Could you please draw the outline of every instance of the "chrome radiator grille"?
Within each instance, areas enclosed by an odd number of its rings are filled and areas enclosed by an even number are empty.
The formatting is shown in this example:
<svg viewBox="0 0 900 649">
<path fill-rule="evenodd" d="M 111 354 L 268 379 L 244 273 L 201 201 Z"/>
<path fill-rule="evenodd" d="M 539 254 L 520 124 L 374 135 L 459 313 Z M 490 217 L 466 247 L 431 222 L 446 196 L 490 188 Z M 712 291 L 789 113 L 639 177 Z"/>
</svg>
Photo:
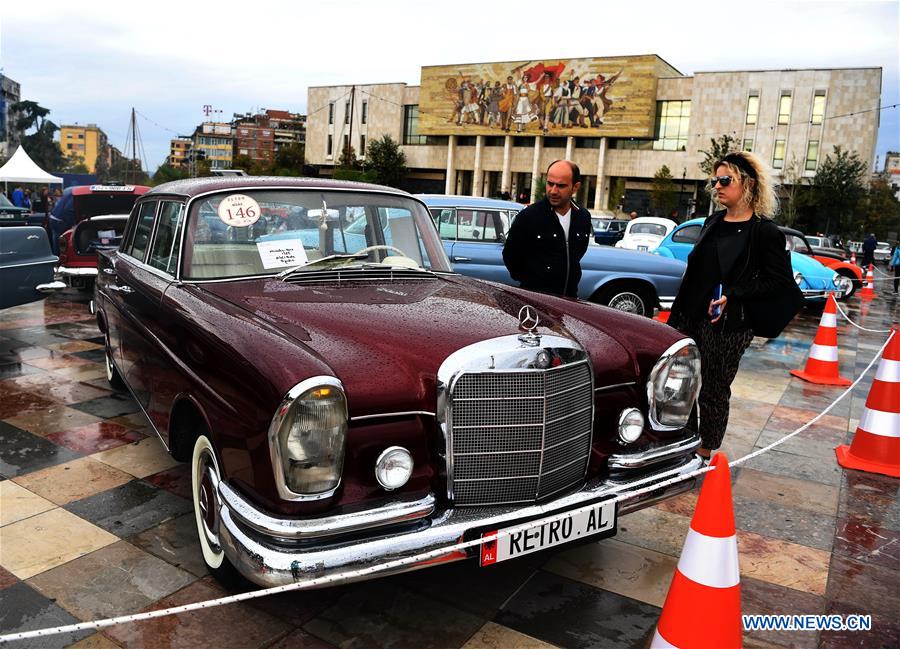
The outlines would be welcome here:
<svg viewBox="0 0 900 649">
<path fill-rule="evenodd" d="M 460 374 L 452 388 L 449 403 L 449 454 L 452 459 L 450 490 L 456 505 L 479 505 L 530 502 L 544 498 L 580 482 L 585 474 L 591 446 L 593 391 L 590 365 L 582 361 L 545 370 L 468 372 Z"/>
</svg>

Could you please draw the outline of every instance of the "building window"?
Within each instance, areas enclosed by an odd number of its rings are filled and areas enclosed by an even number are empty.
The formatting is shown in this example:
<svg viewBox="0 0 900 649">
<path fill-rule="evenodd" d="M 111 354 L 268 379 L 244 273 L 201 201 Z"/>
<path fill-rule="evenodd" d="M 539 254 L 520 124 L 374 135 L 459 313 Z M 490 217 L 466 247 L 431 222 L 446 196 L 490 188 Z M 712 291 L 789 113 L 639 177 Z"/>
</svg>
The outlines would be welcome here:
<svg viewBox="0 0 900 649">
<path fill-rule="evenodd" d="M 345 104 L 345 116 L 344 123 L 349 125 L 350 121 L 350 109 L 351 111 L 350 105 L 351 107 L 350 101 L 346 101 Z"/>
<path fill-rule="evenodd" d="M 814 94 L 811 120 L 811 124 L 817 125 L 822 123 L 824 118 L 826 93 L 825 90 L 817 90 Z"/>
<path fill-rule="evenodd" d="M 790 123 L 790 117 L 792 98 L 790 92 L 786 91 L 782 91 L 779 103 L 779 110 L 777 123 L 780 125 L 786 125 Z"/>
<path fill-rule="evenodd" d="M 565 148 L 567 138 L 563 137 L 544 137 L 543 144 L 543 148 Z M 592 148 L 589 143 L 583 145 L 579 144 L 581 141 L 588 142 L 592 141 L 596 138 L 576 138 L 575 148 Z M 599 149 L 599 139 L 597 139 L 598 147 Z"/>
<path fill-rule="evenodd" d="M 504 146 L 505 142 L 505 138 L 502 136 L 486 136 L 484 139 L 484 146 L 495 147 L 499 147 Z"/>
<path fill-rule="evenodd" d="M 601 138 L 586 138 L 576 137 L 575 142 L 575 149 L 601 149 Z M 553 146 L 565 148 L 566 145 L 565 138 L 545 138 L 545 147 Z M 548 140 L 555 140 L 562 141 L 554 145 L 548 144 Z"/>
<path fill-rule="evenodd" d="M 690 120 L 691 104 L 690 100 L 682 101 L 657 101 L 656 132 L 656 138 L 653 142 L 653 150 L 682 151 L 686 150 Z"/>
<path fill-rule="evenodd" d="M 476 146 L 476 136 L 457 136 L 456 141 L 456 146 Z"/>
<path fill-rule="evenodd" d="M 66 146 L 67 150 L 71 150 L 73 148 L 73 144 L 71 143 L 67 143 Z"/>
<path fill-rule="evenodd" d="M 411 145 L 426 144 L 426 136 L 418 135 L 418 127 L 419 105 L 404 105 L 404 115 L 403 144 Z"/>
<path fill-rule="evenodd" d="M 526 136 L 521 136 L 513 138 L 512 145 L 515 147 L 521 147 L 534 148 L 535 138 Z"/>
<path fill-rule="evenodd" d="M 361 107 L 361 124 L 367 124 L 368 103 L 367 101 L 363 101 Z"/>
<path fill-rule="evenodd" d="M 73 133 L 69 132 L 67 133 L 66 134 L 66 138 L 69 139 L 73 138 Z"/>
<path fill-rule="evenodd" d="M 758 123 L 759 103 L 760 98 L 759 95 L 759 91 L 751 91 L 748 97 L 746 120 L 746 124 L 750 125 L 754 125 Z"/>
<path fill-rule="evenodd" d="M 342 155 L 347 152 L 350 147 L 349 134 L 344 134 L 343 137 Z"/>
<path fill-rule="evenodd" d="M 819 141 L 815 140 L 809 140 L 807 146 L 805 166 L 805 170 L 810 171 L 815 171 L 817 166 L 817 162 L 819 146 Z"/>
<path fill-rule="evenodd" d="M 78 139 L 84 139 L 84 133 L 80 133 L 77 135 Z"/>
<path fill-rule="evenodd" d="M 330 102 L 329 104 L 329 108 L 328 123 L 330 125 L 334 124 L 334 102 Z"/>
<path fill-rule="evenodd" d="M 742 150 L 748 152 L 752 152 L 753 140 L 754 139 L 744 139 L 743 142 Z"/>
<path fill-rule="evenodd" d="M 326 156 L 331 158 L 333 155 L 333 135 L 329 134 L 327 137 L 327 141 Z"/>
<path fill-rule="evenodd" d="M 784 164 L 785 152 L 785 140 L 781 139 L 775 141 L 773 161 L 773 169 L 782 169 Z"/>
<path fill-rule="evenodd" d="M 365 154 L 366 140 L 366 135 L 360 135 L 359 146 L 359 156 L 364 158 Z"/>
</svg>

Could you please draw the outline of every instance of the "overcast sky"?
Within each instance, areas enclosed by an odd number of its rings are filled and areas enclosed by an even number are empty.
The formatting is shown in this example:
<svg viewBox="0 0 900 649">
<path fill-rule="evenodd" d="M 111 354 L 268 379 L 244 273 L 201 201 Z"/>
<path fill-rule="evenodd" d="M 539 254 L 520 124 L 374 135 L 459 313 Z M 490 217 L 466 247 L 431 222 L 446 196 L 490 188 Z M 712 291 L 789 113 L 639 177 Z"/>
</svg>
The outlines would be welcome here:
<svg viewBox="0 0 900 649">
<path fill-rule="evenodd" d="M 308 86 L 350 83 L 404 82 L 417 86 L 422 65 L 656 53 L 680 71 L 855 67 L 883 67 L 882 106 L 900 103 L 900 0 L 823 2 L 816 0 L 788 2 L 751 1 L 639 0 L 508 2 L 452 0 L 443 4 L 394 0 L 273 1 L 247 4 L 159 0 L 126 7 L 118 0 L 43 0 L 38 4 L 4 0 L 0 9 L 0 63 L 4 74 L 21 83 L 22 97 L 50 109 L 54 123 L 96 123 L 106 132 L 112 144 L 124 151 L 132 106 L 139 112 L 138 125 L 150 172 L 165 160 L 171 136 L 190 133 L 204 118 L 202 107 L 209 103 L 228 121 L 233 114 L 273 107 L 305 114 Z M 883 161 L 885 150 L 900 150 L 900 107 L 882 111 L 877 151 Z"/>
</svg>

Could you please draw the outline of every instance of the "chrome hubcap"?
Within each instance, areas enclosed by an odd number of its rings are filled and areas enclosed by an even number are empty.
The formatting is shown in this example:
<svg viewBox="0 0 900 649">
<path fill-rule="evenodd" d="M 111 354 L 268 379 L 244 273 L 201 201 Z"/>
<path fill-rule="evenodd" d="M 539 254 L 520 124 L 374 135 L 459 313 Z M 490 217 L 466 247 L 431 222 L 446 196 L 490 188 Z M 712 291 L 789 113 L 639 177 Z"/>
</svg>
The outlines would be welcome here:
<svg viewBox="0 0 900 649">
<path fill-rule="evenodd" d="M 633 293 L 622 293 L 613 297 L 608 306 L 623 311 L 640 315 L 644 315 L 644 307 L 643 302 L 640 297 Z"/>
<path fill-rule="evenodd" d="M 206 538 L 213 549 L 219 549 L 218 534 L 218 527 L 219 523 L 218 514 L 219 509 L 218 492 L 218 478 L 213 464 L 209 456 L 205 454 L 200 460 L 201 464 L 197 498 L 198 507 Z"/>
</svg>

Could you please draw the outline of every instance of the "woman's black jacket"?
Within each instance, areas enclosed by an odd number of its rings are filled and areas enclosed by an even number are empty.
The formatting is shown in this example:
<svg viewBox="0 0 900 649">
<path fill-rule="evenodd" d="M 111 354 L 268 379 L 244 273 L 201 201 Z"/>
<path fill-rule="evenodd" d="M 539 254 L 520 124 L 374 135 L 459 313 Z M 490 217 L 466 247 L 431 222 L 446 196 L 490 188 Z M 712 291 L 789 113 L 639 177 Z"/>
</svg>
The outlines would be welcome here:
<svg viewBox="0 0 900 649">
<path fill-rule="evenodd" d="M 731 332 L 751 327 L 743 306 L 746 301 L 760 301 L 773 294 L 782 282 L 792 281 L 793 274 L 784 236 L 773 220 L 758 217 L 754 214 L 751 218 L 747 244 L 742 250 L 735 250 L 730 259 L 724 259 L 720 251 L 720 266 L 723 279 L 723 293 L 728 299 L 722 320 L 725 331 Z M 715 229 L 725 216 L 725 210 L 715 213 L 706 219 L 698 239 L 687 260 L 687 267 L 681 286 L 674 302 L 668 322 L 670 326 L 683 330 L 690 315 L 684 312 L 685 295 L 697 288 L 700 282 L 697 276 L 698 264 L 691 261 L 702 244 L 711 245 L 714 241 Z"/>
<path fill-rule="evenodd" d="M 520 283 L 521 288 L 572 297 L 576 297 L 581 274 L 580 261 L 588 247 L 593 231 L 589 211 L 572 203 L 568 244 L 558 216 L 546 198 L 520 211 L 509 229 L 503 251 L 504 262 L 512 278 Z"/>
</svg>

